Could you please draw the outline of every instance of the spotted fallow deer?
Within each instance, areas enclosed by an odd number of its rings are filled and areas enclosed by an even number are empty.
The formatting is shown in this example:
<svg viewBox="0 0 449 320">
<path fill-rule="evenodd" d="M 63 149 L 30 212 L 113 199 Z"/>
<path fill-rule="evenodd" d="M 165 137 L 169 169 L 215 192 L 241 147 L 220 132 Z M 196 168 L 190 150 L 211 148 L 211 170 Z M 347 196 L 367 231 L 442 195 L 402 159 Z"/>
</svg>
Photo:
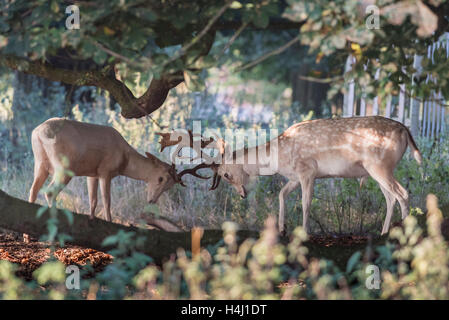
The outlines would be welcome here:
<svg viewBox="0 0 449 320">
<path fill-rule="evenodd" d="M 87 176 L 87 181 L 90 205 L 90 216 L 94 219 L 97 202 L 98 183 L 100 184 L 101 194 L 107 220 L 111 222 L 110 195 L 111 178 L 121 175 L 147 182 L 147 201 L 154 204 L 161 194 L 177 183 L 183 184 L 181 179 L 183 175 L 190 174 L 200 178 L 206 178 L 197 174 L 195 169 L 187 169 L 177 174 L 175 167 L 164 162 L 149 153 L 144 156 L 139 153 L 128 144 L 118 131 L 111 127 L 85 123 L 59 118 L 53 118 L 46 121 L 34 129 L 32 133 L 32 147 L 35 161 L 34 168 L 34 180 L 30 191 L 29 202 L 35 202 L 39 191 L 42 187 L 49 175 L 54 175 L 51 184 L 55 183 L 55 173 L 60 167 L 72 172 L 76 176 Z M 64 175 L 61 182 L 65 185 L 72 179 L 70 175 Z M 46 199 L 50 206 L 49 194 L 45 194 Z M 66 165 L 63 159 L 68 160 Z M 57 195 L 52 195 L 55 199 Z"/>
<path fill-rule="evenodd" d="M 305 121 L 292 126 L 274 140 L 262 145 L 239 152 L 232 153 L 226 143 L 221 139 L 221 154 L 231 153 L 234 160 L 230 165 L 223 161 L 218 164 L 209 164 L 215 172 L 214 179 L 211 189 L 216 189 L 222 178 L 234 186 L 237 192 L 244 198 L 247 194 L 245 186 L 251 176 L 279 174 L 287 178 L 288 182 L 281 190 L 279 196 L 279 231 L 284 232 L 285 197 L 300 185 L 302 190 L 303 226 L 308 232 L 308 220 L 313 193 L 315 179 L 340 177 L 345 178 L 362 178 L 362 182 L 369 176 L 377 181 L 385 197 L 387 205 L 387 212 L 382 231 L 382 235 L 388 232 L 395 202 L 399 202 L 403 219 L 409 212 L 409 197 L 407 192 L 394 177 L 393 172 L 409 145 L 417 162 L 421 164 L 421 155 L 409 130 L 401 123 L 390 119 L 378 116 L 359 117 Z M 258 158 L 254 163 L 247 163 L 248 154 L 257 150 L 258 155 L 261 148 L 265 148 L 266 152 L 277 152 L 277 165 L 270 170 L 270 165 Z M 278 148 L 269 148 L 274 141 Z"/>
</svg>

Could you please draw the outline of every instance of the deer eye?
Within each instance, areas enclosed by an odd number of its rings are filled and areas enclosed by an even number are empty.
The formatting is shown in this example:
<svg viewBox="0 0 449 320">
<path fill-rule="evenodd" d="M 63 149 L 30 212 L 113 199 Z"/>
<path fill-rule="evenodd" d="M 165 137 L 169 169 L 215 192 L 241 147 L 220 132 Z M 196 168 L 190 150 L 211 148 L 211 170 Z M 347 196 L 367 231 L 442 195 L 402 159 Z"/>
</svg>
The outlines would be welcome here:
<svg viewBox="0 0 449 320">
<path fill-rule="evenodd" d="M 163 180 L 163 177 L 159 177 L 159 179 L 158 180 L 160 184 Z"/>
<path fill-rule="evenodd" d="M 225 178 L 229 178 L 229 177 L 228 173 L 225 173 L 224 176 Z"/>
</svg>

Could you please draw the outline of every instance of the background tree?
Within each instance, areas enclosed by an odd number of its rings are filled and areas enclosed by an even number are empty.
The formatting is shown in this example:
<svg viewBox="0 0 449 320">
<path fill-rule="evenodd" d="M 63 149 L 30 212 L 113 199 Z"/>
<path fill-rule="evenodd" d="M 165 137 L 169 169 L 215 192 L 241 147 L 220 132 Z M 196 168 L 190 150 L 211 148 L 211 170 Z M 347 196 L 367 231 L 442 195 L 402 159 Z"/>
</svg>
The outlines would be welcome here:
<svg viewBox="0 0 449 320">
<path fill-rule="evenodd" d="M 31 1 L 3 2 L 0 18 L 0 61 L 4 66 L 24 72 L 73 85 L 87 85 L 96 86 L 106 90 L 121 105 L 122 115 L 127 118 L 141 117 L 152 112 L 162 105 L 170 89 L 185 81 L 188 88 L 195 90 L 202 89 L 201 71 L 216 65 L 216 58 L 208 54 L 214 42 L 216 34 L 220 30 L 238 29 L 243 23 L 258 28 L 291 28 L 299 25 L 279 18 L 283 4 L 279 1 L 246 1 L 241 3 L 236 1 L 174 1 L 129 1 L 125 3 L 118 1 L 110 1 L 103 3 L 79 2 L 81 19 L 81 27 L 77 30 L 69 30 L 65 28 L 66 15 L 64 10 L 69 3 L 54 1 Z M 148 89 L 141 97 L 135 97 L 127 84 L 137 70 L 143 73 L 141 81 L 150 82 Z M 76 65 L 90 61 L 88 69 L 77 69 Z"/>
<path fill-rule="evenodd" d="M 416 1 L 364 0 L 339 1 L 267 0 L 239 1 L 195 1 L 175 0 L 142 2 L 138 1 L 110 1 L 100 4 L 80 1 L 81 29 L 67 31 L 65 9 L 70 2 L 37 1 L 3 1 L 0 19 L 0 63 L 7 67 L 73 85 L 93 85 L 108 91 L 121 107 L 122 115 L 127 118 L 141 117 L 154 111 L 162 105 L 170 89 L 185 81 L 188 89 L 197 90 L 203 88 L 201 71 L 218 65 L 219 59 L 209 53 L 219 32 L 236 31 L 236 36 L 242 28 L 276 30 L 299 29 L 299 39 L 292 30 L 292 43 L 299 41 L 309 47 L 309 54 L 316 57 L 315 62 L 319 62 L 323 56 L 332 56 L 340 63 L 328 72 L 321 72 L 314 76 L 340 75 L 344 60 L 338 57 L 353 53 L 358 60 L 349 75 L 365 86 L 369 95 L 387 94 L 398 90 L 398 84 L 407 83 L 407 90 L 422 98 L 429 93 L 432 86 L 439 86 L 446 98 L 449 93 L 449 82 L 441 76 L 448 73 L 446 60 L 431 65 L 423 61 L 426 71 L 435 73 L 438 82 L 423 84 L 421 78 L 412 85 L 409 79 L 413 71 L 413 54 L 425 55 L 428 45 L 447 30 L 447 2 L 443 0 Z M 150 83 L 147 92 L 136 98 L 127 84 L 137 70 L 142 73 L 141 81 Z M 379 28 L 367 29 L 365 10 L 371 4 L 376 4 L 381 16 Z M 291 77 L 294 83 L 309 74 L 307 66 Z M 342 88 L 344 78 L 330 81 L 333 85 L 332 95 Z M 307 94 L 296 89 L 294 98 L 308 104 Z M 78 69 L 76 65 L 88 62 L 88 69 Z M 373 74 L 380 69 L 379 79 L 375 80 Z"/>
</svg>

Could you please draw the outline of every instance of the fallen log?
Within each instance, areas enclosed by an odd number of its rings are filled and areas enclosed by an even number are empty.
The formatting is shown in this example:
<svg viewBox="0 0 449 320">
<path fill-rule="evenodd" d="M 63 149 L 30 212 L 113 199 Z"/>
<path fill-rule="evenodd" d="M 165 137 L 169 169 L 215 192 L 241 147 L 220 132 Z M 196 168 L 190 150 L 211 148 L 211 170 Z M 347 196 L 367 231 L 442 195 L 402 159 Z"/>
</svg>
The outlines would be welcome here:
<svg viewBox="0 0 449 320">
<path fill-rule="evenodd" d="M 146 240 L 142 246 L 137 250 L 153 258 L 156 264 L 161 264 L 166 259 L 176 252 L 178 248 L 182 248 L 191 252 L 191 232 L 170 232 L 158 230 L 152 230 L 108 222 L 104 220 L 96 218 L 91 220 L 88 215 L 73 213 L 73 224 L 70 224 L 62 210 L 58 209 L 58 232 L 71 236 L 71 240 L 66 242 L 68 243 L 94 249 L 105 252 L 114 248 L 110 246 L 102 247 L 102 242 L 106 237 L 117 234 L 121 230 L 127 232 L 134 232 L 140 236 L 144 236 Z M 0 228 L 27 234 L 37 238 L 48 233 L 47 228 L 47 221 L 50 217 L 48 210 L 41 216 L 37 218 L 36 214 L 41 206 L 24 201 L 13 197 L 0 190 Z M 205 230 L 201 242 L 201 246 L 205 247 L 216 244 L 223 238 L 223 234 L 222 230 Z M 242 241 L 247 238 L 257 238 L 259 233 L 252 231 L 242 230 L 237 232 L 238 240 Z"/>
</svg>

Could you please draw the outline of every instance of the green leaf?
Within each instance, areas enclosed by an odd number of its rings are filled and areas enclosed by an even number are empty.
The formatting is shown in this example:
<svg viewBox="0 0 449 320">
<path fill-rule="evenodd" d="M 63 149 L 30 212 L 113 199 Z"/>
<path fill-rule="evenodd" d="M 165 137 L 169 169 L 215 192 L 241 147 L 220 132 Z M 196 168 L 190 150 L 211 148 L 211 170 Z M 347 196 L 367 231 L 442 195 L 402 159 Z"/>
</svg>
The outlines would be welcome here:
<svg viewBox="0 0 449 320">
<path fill-rule="evenodd" d="M 199 74 L 191 71 L 186 70 L 185 72 L 184 70 L 184 77 L 186 86 L 189 90 L 194 91 L 203 91 L 205 88 L 204 80 L 201 78 Z"/>
<path fill-rule="evenodd" d="M 151 10 L 146 8 L 135 8 L 130 11 L 137 17 L 143 19 L 149 22 L 153 22 L 157 20 L 157 14 Z"/>
<path fill-rule="evenodd" d="M 36 217 L 39 219 L 48 209 L 48 207 L 46 206 L 44 207 L 39 208 L 36 214 Z"/>
<path fill-rule="evenodd" d="M 48 238 L 49 240 L 53 240 L 57 234 L 58 228 L 56 224 L 52 222 L 51 223 L 47 223 L 48 234 Z"/>
<path fill-rule="evenodd" d="M 102 246 L 106 247 L 108 246 L 112 246 L 118 243 L 118 235 L 111 235 L 113 236 L 109 236 L 103 240 L 102 245 Z"/>
<path fill-rule="evenodd" d="M 9 27 L 8 22 L 7 24 L 1 16 L 0 19 L 0 32 L 4 33 L 8 31 L 9 29 Z"/>
<path fill-rule="evenodd" d="M 54 13 L 58 13 L 59 11 L 59 7 L 58 2 L 54 0 L 55 1 L 52 1 L 51 5 L 51 9 Z"/>
<path fill-rule="evenodd" d="M 69 235 L 64 234 L 60 234 L 59 236 L 58 234 L 58 240 L 60 247 L 64 247 L 64 246 L 66 242 L 66 241 L 70 241 L 74 238 Z"/>
<path fill-rule="evenodd" d="M 52 262 L 47 262 L 45 263 L 35 271 L 33 272 L 33 276 L 41 286 L 50 282 L 63 283 L 65 280 L 66 275 L 65 272 L 64 264 L 59 261 Z"/>
<path fill-rule="evenodd" d="M 346 43 L 346 38 L 344 34 L 337 34 L 339 35 L 332 36 L 330 39 L 331 43 L 335 46 L 335 48 L 339 49 L 343 49 L 345 47 Z"/>
<path fill-rule="evenodd" d="M 351 273 L 356 265 L 357 265 L 360 260 L 361 256 L 361 252 L 359 250 L 352 255 L 348 261 L 346 269 L 346 273 Z"/>
<path fill-rule="evenodd" d="M 255 26 L 261 28 L 265 28 L 268 26 L 269 22 L 269 16 L 263 12 L 261 12 L 253 17 L 253 22 Z"/>
<path fill-rule="evenodd" d="M 74 221 L 73 213 L 68 210 L 64 209 L 61 211 L 65 214 L 67 219 L 69 223 L 69 225 L 72 225 Z"/>
<path fill-rule="evenodd" d="M 230 6 L 231 9 L 240 9 L 242 8 L 242 4 L 238 1 L 233 1 L 231 5 Z"/>
<path fill-rule="evenodd" d="M 207 69 L 211 68 L 215 66 L 217 62 L 215 58 L 213 56 L 209 55 L 201 57 L 192 64 L 191 67 L 197 69 Z"/>
</svg>

